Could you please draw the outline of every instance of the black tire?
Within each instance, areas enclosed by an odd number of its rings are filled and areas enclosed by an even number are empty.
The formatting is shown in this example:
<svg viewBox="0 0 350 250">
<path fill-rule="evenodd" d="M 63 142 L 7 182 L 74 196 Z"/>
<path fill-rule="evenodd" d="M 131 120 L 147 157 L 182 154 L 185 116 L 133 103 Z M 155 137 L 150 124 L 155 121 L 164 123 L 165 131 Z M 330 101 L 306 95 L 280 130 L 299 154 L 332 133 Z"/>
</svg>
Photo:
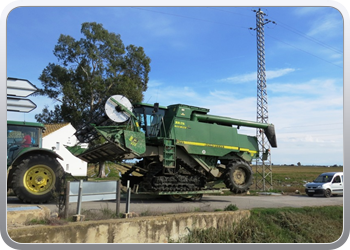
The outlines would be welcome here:
<svg viewBox="0 0 350 250">
<path fill-rule="evenodd" d="M 38 154 L 34 155 L 29 155 L 28 158 L 23 159 L 18 165 L 14 166 L 14 169 L 12 183 L 12 188 L 17 197 L 23 202 L 28 203 L 46 203 L 54 197 L 55 190 L 59 190 L 61 184 L 61 180 L 64 174 L 63 169 L 58 161 L 54 158 L 48 155 L 42 154 Z"/>
<path fill-rule="evenodd" d="M 185 198 L 183 196 L 179 195 L 169 195 L 168 197 L 170 201 L 177 202 L 179 202 L 183 200 Z"/>
<path fill-rule="evenodd" d="M 332 194 L 330 189 L 326 189 L 324 192 L 324 196 L 327 198 L 331 197 Z"/>
<path fill-rule="evenodd" d="M 242 160 L 234 160 L 229 163 L 226 167 L 226 171 L 223 178 L 224 178 L 224 182 L 227 188 L 228 188 L 232 191 L 230 192 L 239 193 L 243 193 L 249 190 L 249 188 L 252 184 L 253 178 L 253 173 L 251 168 L 248 163 Z"/>
</svg>

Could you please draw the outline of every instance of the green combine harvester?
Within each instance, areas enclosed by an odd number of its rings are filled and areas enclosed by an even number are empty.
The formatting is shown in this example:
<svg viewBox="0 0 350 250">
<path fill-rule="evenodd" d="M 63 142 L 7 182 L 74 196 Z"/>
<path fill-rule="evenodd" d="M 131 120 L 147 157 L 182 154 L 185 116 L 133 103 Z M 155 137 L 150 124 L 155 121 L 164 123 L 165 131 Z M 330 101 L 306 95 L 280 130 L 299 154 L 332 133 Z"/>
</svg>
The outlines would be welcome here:
<svg viewBox="0 0 350 250">
<path fill-rule="evenodd" d="M 222 180 L 228 189 L 235 193 L 242 193 L 248 190 L 252 183 L 253 175 L 250 164 L 253 159 L 259 157 L 259 150 L 256 136 L 240 135 L 237 130 L 242 126 L 258 128 L 263 131 L 272 147 L 277 147 L 274 125 L 270 124 L 253 122 L 225 117 L 209 115 L 209 109 L 180 104 L 163 107 L 156 103 L 152 105 L 143 103 L 132 105 L 126 97 L 117 94 L 108 99 L 105 106 L 106 117 L 93 124 L 88 125 L 77 131 L 76 135 L 80 142 L 90 142 L 100 135 L 105 139 L 104 143 L 83 150 L 76 147 L 69 148 L 75 155 L 81 159 L 90 163 L 109 161 L 120 162 L 124 160 L 135 160 L 135 164 L 131 166 L 121 177 L 123 186 L 129 181 L 131 187 L 137 186 L 141 190 L 161 194 L 169 194 L 173 200 L 180 200 L 185 197 L 200 195 L 211 189 L 211 184 Z M 261 152 L 266 158 L 269 152 Z M 133 172 L 138 172 L 138 176 L 132 175 Z"/>
</svg>

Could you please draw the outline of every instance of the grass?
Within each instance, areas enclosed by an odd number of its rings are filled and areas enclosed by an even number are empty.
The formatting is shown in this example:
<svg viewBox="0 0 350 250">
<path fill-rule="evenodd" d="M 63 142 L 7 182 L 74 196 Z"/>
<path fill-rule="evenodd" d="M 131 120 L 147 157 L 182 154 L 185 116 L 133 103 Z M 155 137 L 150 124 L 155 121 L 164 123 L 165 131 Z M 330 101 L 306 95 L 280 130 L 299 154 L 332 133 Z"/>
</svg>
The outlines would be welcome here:
<svg viewBox="0 0 350 250">
<path fill-rule="evenodd" d="M 339 239 L 342 233 L 343 227 L 343 206 L 328 206 L 326 207 L 283 208 L 269 209 L 252 209 L 250 218 L 244 220 L 230 228 L 219 229 L 211 228 L 206 230 L 196 229 L 191 231 L 189 235 L 177 242 L 186 243 L 331 243 Z"/>
<path fill-rule="evenodd" d="M 102 220 L 111 219 L 122 218 L 123 214 L 121 213 L 118 215 L 112 210 L 108 208 L 103 208 L 99 209 L 94 209 L 86 210 L 82 210 L 81 214 L 85 216 L 85 221 L 91 221 Z"/>
<path fill-rule="evenodd" d="M 222 210 L 223 209 L 214 209 L 215 212 L 222 211 L 236 211 L 240 209 L 234 204 L 231 204 L 227 206 Z"/>
<path fill-rule="evenodd" d="M 344 167 L 337 167 L 327 168 L 319 166 L 320 167 L 314 166 L 272 166 L 272 184 L 274 192 L 279 192 L 290 193 L 296 190 L 303 191 L 304 189 L 304 185 L 308 182 L 312 181 L 320 174 L 326 172 L 342 172 Z M 254 189 L 254 187 L 251 188 Z"/>
<path fill-rule="evenodd" d="M 46 217 L 48 218 L 40 219 L 33 219 L 27 222 L 26 225 L 49 225 L 53 226 L 64 225 L 68 223 L 68 221 L 64 220 L 59 219 L 61 218 L 54 218 Z"/>
</svg>

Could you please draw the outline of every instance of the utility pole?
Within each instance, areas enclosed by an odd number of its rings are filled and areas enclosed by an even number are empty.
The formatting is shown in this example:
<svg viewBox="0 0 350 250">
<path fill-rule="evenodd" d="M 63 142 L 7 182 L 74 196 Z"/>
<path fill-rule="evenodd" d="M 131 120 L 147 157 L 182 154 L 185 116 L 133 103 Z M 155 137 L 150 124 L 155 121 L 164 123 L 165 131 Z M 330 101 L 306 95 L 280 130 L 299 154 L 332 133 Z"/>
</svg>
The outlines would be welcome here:
<svg viewBox="0 0 350 250">
<path fill-rule="evenodd" d="M 275 24 L 275 22 L 263 18 L 267 15 L 260 9 L 258 11 L 254 10 L 256 13 L 256 28 L 254 29 L 257 33 L 257 122 L 268 123 L 268 113 L 267 90 L 266 80 L 265 59 L 265 50 L 264 27 L 265 25 L 271 22 Z M 257 137 L 259 149 L 259 156 L 256 160 L 256 189 L 265 191 L 272 189 L 272 169 L 271 162 L 270 145 L 264 133 L 261 129 L 257 129 Z M 268 151 L 267 159 L 263 159 L 263 153 Z"/>
</svg>

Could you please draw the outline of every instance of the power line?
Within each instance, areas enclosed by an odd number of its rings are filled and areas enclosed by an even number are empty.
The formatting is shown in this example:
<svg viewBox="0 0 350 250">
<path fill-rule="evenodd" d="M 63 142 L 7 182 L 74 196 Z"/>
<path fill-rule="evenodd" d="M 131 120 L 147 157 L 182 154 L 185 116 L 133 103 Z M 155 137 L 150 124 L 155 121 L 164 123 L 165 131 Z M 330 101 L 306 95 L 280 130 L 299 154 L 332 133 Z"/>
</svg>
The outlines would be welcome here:
<svg viewBox="0 0 350 250">
<path fill-rule="evenodd" d="M 300 31 L 295 28 L 284 23 L 280 21 L 275 18 L 273 18 L 277 23 L 278 21 L 278 26 L 282 26 L 281 27 L 286 29 L 309 40 L 335 52 L 339 54 L 343 54 L 343 51 L 340 50 L 315 38 L 304 33 L 305 32 Z M 250 17 L 247 15 L 235 12 L 233 12 L 229 10 L 225 10 L 212 7 L 206 7 L 217 11 L 232 13 L 238 15 L 239 15 Z"/>
<path fill-rule="evenodd" d="M 336 48 L 325 43 L 300 31 L 292 27 L 282 23 L 279 20 L 278 22 L 280 27 L 287 29 L 294 33 L 299 35 L 307 39 L 320 45 L 337 53 L 338 54 L 343 54 L 343 51 L 339 50 Z"/>
<path fill-rule="evenodd" d="M 229 11 L 229 10 L 218 9 L 217 7 L 205 7 L 207 8 L 218 11 L 231 13 L 234 14 L 243 16 L 251 18 L 250 17 L 250 15 L 246 15 L 241 13 Z"/>
<path fill-rule="evenodd" d="M 296 29 L 275 19 L 277 21 L 278 21 L 278 25 L 282 27 L 283 28 L 287 29 L 294 33 L 299 35 L 313 42 L 318 44 L 339 54 L 343 55 L 343 52 L 339 50 L 338 49 L 324 43 L 315 38 L 312 37 Z M 288 43 L 282 41 L 278 39 L 271 36 L 268 36 L 278 41 L 286 44 L 290 46 L 303 52 L 313 56 L 317 58 L 332 64 L 338 67 L 342 68 L 342 66 L 340 66 L 322 58 L 315 55 L 311 53 L 301 49 Z M 219 11 L 227 12 L 237 14 L 239 14 L 228 10 L 226 10 L 218 9 L 210 7 L 209 8 Z M 241 15 L 246 16 L 246 15 L 241 14 Z"/>
<path fill-rule="evenodd" d="M 241 28 L 246 29 L 252 29 L 242 26 L 241 26 L 230 24 L 219 22 L 217 22 L 205 19 L 192 17 L 176 14 L 159 11 L 152 9 L 148 9 L 137 7 L 130 7 L 130 8 L 157 13 L 165 15 L 168 15 L 183 18 L 199 21 L 216 24 L 228 26 Z M 283 41 L 272 36 L 268 35 L 269 37 L 296 49 L 310 55 L 333 65 L 340 68 L 344 68 L 343 67 L 320 57 L 291 44 Z M 316 43 L 321 44 L 322 44 L 322 42 L 321 42 L 316 39 L 306 35 L 303 35 L 303 33 L 299 31 L 293 31 L 293 32 L 306 38 Z M 241 14 L 227 10 L 218 9 L 211 7 L 206 7 L 217 11 L 227 12 L 240 15 L 247 16 L 243 14 Z M 331 48 L 332 47 L 323 43 L 323 45 L 323 46 L 327 46 L 330 50 Z M 336 51 L 337 53 L 342 54 L 342 52 Z M 289 28 L 285 28 L 288 29 L 292 31 L 293 30 Z"/>
<path fill-rule="evenodd" d="M 311 53 L 297 47 L 286 42 L 282 41 L 281 40 L 271 36 L 272 35 L 267 35 L 270 37 L 278 41 L 294 48 L 308 54 L 313 56 L 319 59 L 329 63 L 337 67 L 342 68 L 343 68 L 343 67 L 329 61 L 322 58 Z"/>
</svg>

